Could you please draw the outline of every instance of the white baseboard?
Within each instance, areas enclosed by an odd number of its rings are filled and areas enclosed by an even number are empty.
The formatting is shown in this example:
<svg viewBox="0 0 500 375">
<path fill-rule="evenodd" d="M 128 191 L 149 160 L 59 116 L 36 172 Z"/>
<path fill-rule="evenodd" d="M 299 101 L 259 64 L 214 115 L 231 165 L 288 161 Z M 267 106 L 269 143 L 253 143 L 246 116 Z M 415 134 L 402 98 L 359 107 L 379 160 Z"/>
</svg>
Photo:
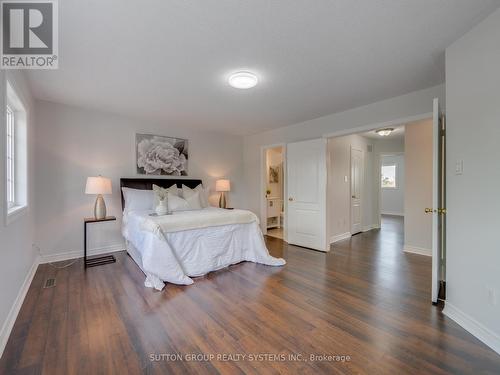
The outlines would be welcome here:
<svg viewBox="0 0 500 375">
<path fill-rule="evenodd" d="M 30 286 L 39 264 L 39 257 L 37 256 L 34 261 L 24 281 L 14 302 L 0 331 L 0 358 L 2 355 L 7 343 L 16 320 L 25 298 Z"/>
<path fill-rule="evenodd" d="M 398 212 L 386 211 L 382 211 L 381 214 L 382 215 L 400 216 L 404 216 L 404 213 Z"/>
<path fill-rule="evenodd" d="M 476 320 L 457 308 L 453 305 L 448 302 L 445 302 L 445 306 L 443 313 L 458 324 L 493 350 L 499 354 L 500 354 L 500 336 L 494 332 L 487 328 Z"/>
<path fill-rule="evenodd" d="M 75 250 L 77 251 L 72 251 L 54 254 L 41 254 L 40 264 L 50 263 L 62 261 L 79 258 L 83 257 L 83 250 Z M 125 243 L 120 243 L 122 244 L 117 244 L 88 250 L 88 256 L 93 256 L 97 255 L 125 250 Z"/>
<path fill-rule="evenodd" d="M 347 232 L 345 233 L 333 236 L 330 237 L 330 244 L 332 244 L 339 241 L 346 239 L 351 237 L 351 233 L 349 232 Z"/>
<path fill-rule="evenodd" d="M 378 229 L 381 227 L 377 224 L 371 224 L 373 225 L 368 225 L 363 228 L 363 232 L 366 232 L 374 229 Z"/>
<path fill-rule="evenodd" d="M 403 251 L 409 253 L 410 253 L 427 256 L 432 256 L 432 251 L 433 250 L 424 248 L 412 246 L 405 244 L 404 243 Z"/>
</svg>

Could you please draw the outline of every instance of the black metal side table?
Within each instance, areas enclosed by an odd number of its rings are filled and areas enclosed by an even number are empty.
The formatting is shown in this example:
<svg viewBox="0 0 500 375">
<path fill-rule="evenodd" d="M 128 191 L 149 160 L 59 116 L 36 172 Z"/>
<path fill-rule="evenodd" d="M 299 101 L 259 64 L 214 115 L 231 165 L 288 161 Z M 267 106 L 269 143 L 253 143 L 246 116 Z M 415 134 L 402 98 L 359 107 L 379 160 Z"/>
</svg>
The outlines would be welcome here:
<svg viewBox="0 0 500 375">
<path fill-rule="evenodd" d="M 103 219 L 89 218 L 84 218 L 84 264 L 85 268 L 90 267 L 116 262 L 114 255 L 109 255 L 97 257 L 87 258 L 87 224 L 94 223 L 112 221 L 116 220 L 116 216 L 108 216 Z"/>
</svg>

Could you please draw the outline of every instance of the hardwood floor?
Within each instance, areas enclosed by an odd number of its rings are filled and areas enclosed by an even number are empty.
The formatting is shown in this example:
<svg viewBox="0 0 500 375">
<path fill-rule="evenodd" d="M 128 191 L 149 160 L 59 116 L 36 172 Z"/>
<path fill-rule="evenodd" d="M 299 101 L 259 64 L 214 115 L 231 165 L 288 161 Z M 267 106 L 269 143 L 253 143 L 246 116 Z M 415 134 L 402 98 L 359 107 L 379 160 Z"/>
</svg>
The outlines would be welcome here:
<svg viewBox="0 0 500 375">
<path fill-rule="evenodd" d="M 283 239 L 283 235 L 284 229 L 283 227 L 279 228 L 275 228 L 269 229 L 267 231 L 267 236 L 276 238 L 281 239 Z"/>
<path fill-rule="evenodd" d="M 279 239 L 267 238 L 268 247 L 274 255 L 286 257 L 288 265 L 276 268 L 250 263 L 242 263 L 195 280 L 192 286 L 167 285 L 164 291 L 159 292 L 143 287 L 144 276 L 132 260 L 123 252 L 117 254 L 117 263 L 84 270 L 81 260 L 69 268 L 57 270 L 48 265 L 39 266 L 0 363 L 1 374 L 153 374 L 256 373 L 353 374 L 500 374 L 500 357 L 444 315 L 430 303 L 430 258 L 402 253 L 402 229 L 400 219 L 384 218 L 383 229 L 370 231 L 335 244 L 328 254 L 288 245 Z M 310 354 L 350 356 L 343 361 L 334 361 L 329 358 L 310 359 Z M 56 276 L 57 286 L 43 290 L 44 279 Z M 187 356 L 196 354 L 215 355 L 214 359 L 200 357 L 198 361 L 189 361 Z M 217 359 L 218 354 L 233 355 L 232 360 Z M 289 354 L 302 355 L 303 360 L 288 358 Z M 247 358 L 237 358 L 236 354 L 246 354 Z"/>
</svg>

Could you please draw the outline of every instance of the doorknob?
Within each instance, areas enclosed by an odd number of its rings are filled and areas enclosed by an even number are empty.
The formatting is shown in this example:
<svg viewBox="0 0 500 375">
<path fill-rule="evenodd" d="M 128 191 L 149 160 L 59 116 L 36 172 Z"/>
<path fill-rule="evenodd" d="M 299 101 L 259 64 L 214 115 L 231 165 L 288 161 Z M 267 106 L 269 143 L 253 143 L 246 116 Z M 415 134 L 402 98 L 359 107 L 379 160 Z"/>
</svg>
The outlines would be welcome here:
<svg viewBox="0 0 500 375">
<path fill-rule="evenodd" d="M 354 195 L 352 195 L 352 198 L 356 198 L 356 196 Z"/>
<path fill-rule="evenodd" d="M 439 208 L 437 211 L 437 213 L 442 215 L 446 214 L 446 208 Z"/>
<path fill-rule="evenodd" d="M 437 211 L 431 208 L 425 208 L 425 213 L 432 213 Z"/>
<path fill-rule="evenodd" d="M 293 201 L 294 200 L 293 197 L 289 197 L 288 199 L 289 201 Z"/>
</svg>

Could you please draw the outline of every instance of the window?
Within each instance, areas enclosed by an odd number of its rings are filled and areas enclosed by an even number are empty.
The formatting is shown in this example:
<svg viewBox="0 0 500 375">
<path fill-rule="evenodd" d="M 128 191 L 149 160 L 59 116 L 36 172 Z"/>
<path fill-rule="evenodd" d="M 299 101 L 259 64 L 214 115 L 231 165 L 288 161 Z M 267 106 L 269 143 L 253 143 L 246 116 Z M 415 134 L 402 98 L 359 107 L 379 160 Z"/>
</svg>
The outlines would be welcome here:
<svg viewBox="0 0 500 375">
<path fill-rule="evenodd" d="M 397 169 L 396 165 L 383 165 L 381 168 L 381 187 L 384 188 L 397 188 L 397 181 L 396 177 Z"/>
<path fill-rule="evenodd" d="M 7 172 L 6 179 L 7 187 L 7 203 L 8 209 L 12 209 L 15 205 L 15 137 L 15 120 L 14 113 L 10 107 L 11 106 L 7 106 L 6 111 L 6 139 L 7 143 L 6 148 L 7 152 L 6 159 L 7 164 L 6 168 Z"/>
<path fill-rule="evenodd" d="M 5 117 L 5 174 L 4 179 L 6 189 L 5 190 L 6 224 L 8 224 L 27 211 L 27 153 L 27 114 L 22 102 L 10 83 L 7 81 Z"/>
</svg>

